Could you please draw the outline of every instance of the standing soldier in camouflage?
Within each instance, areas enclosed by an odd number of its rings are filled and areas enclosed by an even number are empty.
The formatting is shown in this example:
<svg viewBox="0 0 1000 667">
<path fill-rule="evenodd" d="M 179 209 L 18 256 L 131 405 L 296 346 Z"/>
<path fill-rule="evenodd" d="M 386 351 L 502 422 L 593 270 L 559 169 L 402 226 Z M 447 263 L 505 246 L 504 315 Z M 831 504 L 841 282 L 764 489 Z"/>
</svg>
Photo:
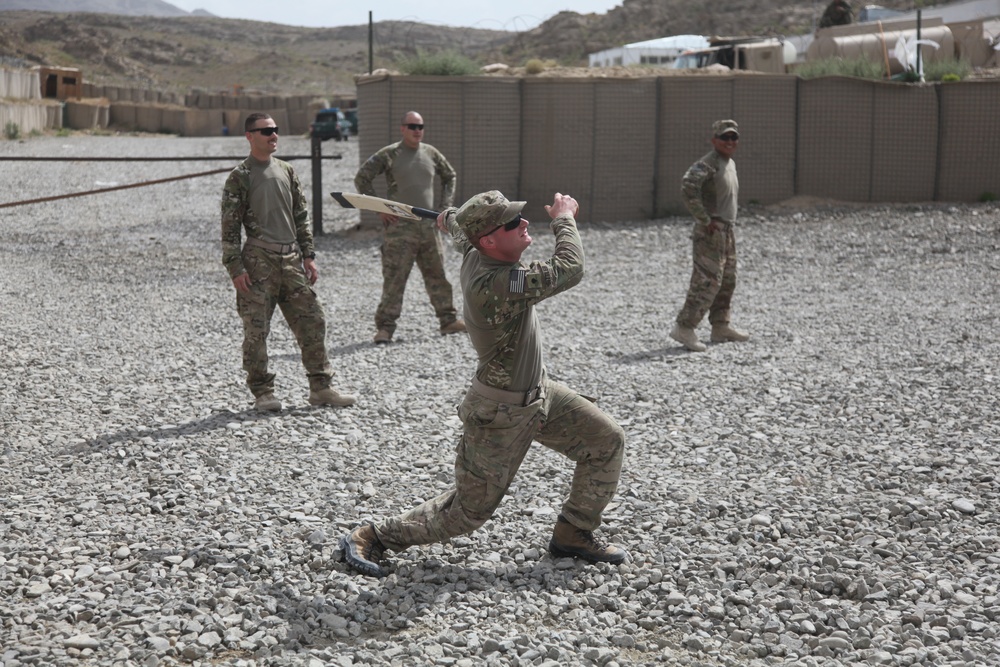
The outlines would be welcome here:
<svg viewBox="0 0 1000 667">
<path fill-rule="evenodd" d="M 749 334 L 730 326 L 730 304 L 736 285 L 737 265 L 734 228 L 737 215 L 738 181 L 735 163 L 732 158 L 738 147 L 739 129 L 735 120 L 720 120 L 713 123 L 712 150 L 693 164 L 684 175 L 682 185 L 682 198 L 696 221 L 692 232 L 694 265 L 687 296 L 670 336 L 691 351 L 705 351 L 706 347 L 698 338 L 695 330 L 707 311 L 712 327 L 711 342 L 748 341 Z"/>
<path fill-rule="evenodd" d="M 384 235 L 381 248 L 383 281 L 382 296 L 375 314 L 376 333 L 373 339 L 374 344 L 387 344 L 391 342 L 402 309 L 405 286 L 415 261 L 421 272 L 426 289 L 439 321 L 442 335 L 467 331 L 464 323 L 456 318 L 456 310 L 453 304 L 452 287 L 445 274 L 441 239 L 435 227 L 427 222 L 400 221 L 396 216 L 381 214 Z M 373 180 L 380 174 L 385 174 L 389 199 L 411 205 L 434 210 L 434 176 L 439 176 L 442 186 L 442 207 L 452 207 L 456 186 L 456 172 L 440 151 L 422 142 L 425 125 L 422 116 L 413 110 L 404 114 L 401 123 L 402 140 L 379 150 L 361 166 L 355 177 L 356 190 L 361 194 L 375 195 Z"/>
<path fill-rule="evenodd" d="M 605 544 L 592 533 L 601 525 L 602 513 L 617 489 L 626 439 L 620 426 L 586 398 L 547 377 L 542 355 L 542 337 L 534 305 L 574 286 L 583 278 L 584 253 L 574 217 L 579 208 L 574 198 L 557 193 L 547 210 L 555 238 L 555 253 L 546 261 L 525 265 L 519 258 L 531 243 L 527 220 L 519 214 L 526 202 L 507 200 L 498 190 L 474 196 L 459 209 L 449 208 L 437 219 L 440 226 L 447 228 L 464 256 L 461 273 L 466 323 L 479 359 L 477 371 L 458 411 L 465 430 L 457 446 L 454 489 L 392 518 L 361 526 L 342 538 L 340 544 L 348 565 L 367 576 L 384 576 L 386 571 L 380 562 L 385 549 L 400 551 L 410 546 L 438 542 L 477 530 L 491 517 L 507 491 L 533 439 L 577 463 L 571 488 L 555 526 L 548 550 L 556 557 L 576 557 L 592 562 L 620 563 L 627 557 L 625 550 Z"/>
<path fill-rule="evenodd" d="M 274 374 L 268 371 L 267 339 L 275 306 L 280 308 L 300 347 L 310 387 L 309 403 L 313 405 L 349 406 L 355 403 L 355 397 L 339 393 L 330 386 L 333 373 L 328 358 L 325 342 L 326 325 L 324 312 L 311 286 L 318 279 L 310 217 L 300 183 L 291 165 L 272 156 L 277 150 L 278 128 L 270 115 L 252 112 L 245 120 L 245 135 L 250 145 L 250 155 L 231 172 L 225 184 L 221 205 L 222 259 L 237 292 L 237 308 L 244 327 L 243 365 L 257 410 L 280 411 L 283 405 L 274 395 Z M 244 227 L 247 241 L 241 244 Z"/>
</svg>

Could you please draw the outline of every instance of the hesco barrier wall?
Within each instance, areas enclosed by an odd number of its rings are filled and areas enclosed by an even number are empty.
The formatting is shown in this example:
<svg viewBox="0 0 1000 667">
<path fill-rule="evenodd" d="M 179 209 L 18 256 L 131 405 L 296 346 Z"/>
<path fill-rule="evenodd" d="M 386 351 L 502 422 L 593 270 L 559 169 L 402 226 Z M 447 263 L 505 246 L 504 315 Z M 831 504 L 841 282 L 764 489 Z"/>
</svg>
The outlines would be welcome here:
<svg viewBox="0 0 1000 667">
<path fill-rule="evenodd" d="M 63 119 L 62 104 L 54 100 L 46 100 L 41 97 L 40 75 L 37 69 L 16 69 L 0 68 L 0 129 L 6 135 L 16 127 L 17 133 L 23 136 L 35 131 L 61 128 Z"/>
<path fill-rule="evenodd" d="M 527 217 L 540 220 L 555 191 L 570 193 L 581 202 L 581 219 L 611 221 L 650 218 L 685 212 L 680 196 L 680 178 L 691 163 L 710 149 L 711 122 L 732 117 L 740 123 L 742 141 L 737 157 L 741 204 L 778 202 L 799 194 L 855 202 L 972 201 L 1000 194 L 1000 134 L 996 128 L 996 109 L 1000 108 L 1000 80 L 916 85 L 835 77 L 807 80 L 787 75 L 722 75 L 718 76 L 670 76 L 623 79 L 597 78 L 373 77 L 358 81 L 361 159 L 400 137 L 400 119 L 408 109 L 422 113 L 427 127 L 424 140 L 442 150 L 459 173 L 457 203 L 480 191 L 497 188 L 510 198 L 528 200 Z M 384 183 L 379 180 L 376 191 L 384 197 Z"/>
<path fill-rule="evenodd" d="M 201 93 L 191 93 L 183 96 L 153 90 L 97 85 L 84 82 L 83 89 L 86 98 L 107 100 L 110 104 L 110 124 L 114 127 L 133 131 L 174 133 L 186 136 L 219 136 L 225 132 L 241 134 L 245 117 L 249 112 L 262 111 L 271 114 L 285 134 L 306 134 L 317 111 L 327 106 L 354 107 L 354 97 L 282 96 L 253 94 L 229 95 Z M 87 129 L 88 125 L 67 125 L 77 129 Z"/>
</svg>

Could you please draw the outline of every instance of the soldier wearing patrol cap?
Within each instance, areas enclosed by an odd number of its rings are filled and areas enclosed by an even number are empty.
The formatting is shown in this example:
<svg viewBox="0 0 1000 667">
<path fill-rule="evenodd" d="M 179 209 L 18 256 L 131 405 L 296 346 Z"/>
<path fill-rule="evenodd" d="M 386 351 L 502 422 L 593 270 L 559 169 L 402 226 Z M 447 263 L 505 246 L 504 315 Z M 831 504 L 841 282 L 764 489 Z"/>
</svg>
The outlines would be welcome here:
<svg viewBox="0 0 1000 667">
<path fill-rule="evenodd" d="M 534 305 L 574 286 L 583 278 L 584 253 L 574 217 L 579 208 L 575 198 L 557 193 L 546 209 L 555 238 L 555 252 L 548 260 L 523 263 L 520 257 L 532 242 L 528 221 L 520 214 L 526 202 L 508 200 L 496 190 L 474 196 L 458 209 L 448 208 L 438 217 L 438 225 L 449 232 L 464 257 L 461 272 L 465 321 L 480 362 L 458 412 L 465 428 L 457 447 L 454 488 L 402 514 L 358 527 L 339 541 L 349 566 L 367 576 L 385 576 L 386 570 L 380 562 L 385 550 L 400 551 L 410 546 L 439 542 L 476 530 L 492 517 L 534 439 L 576 463 L 571 489 L 554 529 L 548 548 L 555 557 L 576 557 L 592 562 L 620 563 L 628 556 L 624 550 L 601 541 L 593 533 L 601 524 L 603 510 L 616 492 L 623 459 L 625 437 L 622 428 L 591 401 L 547 377 L 543 359 L 542 337 Z"/>
<path fill-rule="evenodd" d="M 708 348 L 698 339 L 695 329 L 707 312 L 711 326 L 711 342 L 746 342 L 750 335 L 730 325 L 730 305 L 736 284 L 737 266 L 734 227 L 737 215 L 738 181 L 735 163 L 732 158 L 739 144 L 739 127 L 735 120 L 717 120 L 713 125 L 712 150 L 693 164 L 684 175 L 682 183 L 682 198 L 695 220 L 691 237 L 693 242 L 693 270 L 687 296 L 670 336 L 691 351 L 701 352 Z"/>
</svg>

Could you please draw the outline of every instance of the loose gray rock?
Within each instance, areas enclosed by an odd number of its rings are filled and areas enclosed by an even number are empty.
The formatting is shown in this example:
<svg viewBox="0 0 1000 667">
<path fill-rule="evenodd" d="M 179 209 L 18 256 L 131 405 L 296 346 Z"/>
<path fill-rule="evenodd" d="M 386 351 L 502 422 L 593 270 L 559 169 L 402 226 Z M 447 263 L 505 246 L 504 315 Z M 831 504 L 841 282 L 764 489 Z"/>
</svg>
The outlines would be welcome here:
<svg viewBox="0 0 1000 667">
<path fill-rule="evenodd" d="M 630 223 L 580 222 L 589 267 L 582 284 L 537 306 L 549 374 L 588 396 L 625 428 L 628 447 L 621 481 L 598 535 L 630 550 L 630 560 L 616 567 L 549 556 L 547 542 L 572 480 L 573 464 L 542 446 L 533 446 L 495 515 L 472 535 L 388 555 L 389 577 L 377 580 L 357 576 L 342 563 L 338 540 L 349 529 L 449 491 L 461 425 L 456 412 L 478 360 L 465 336 L 442 336 L 419 277 L 409 283 L 393 345 L 374 347 L 372 316 L 381 291 L 380 241 L 325 193 L 352 188 L 359 143 L 325 144 L 321 194 L 326 234 L 316 239 L 320 278 L 314 287 L 328 315 L 327 340 L 336 387 L 359 395 L 358 405 L 343 410 L 312 407 L 295 340 L 279 314 L 268 338 L 281 413 L 256 413 L 241 370 L 241 331 L 232 284 L 220 264 L 218 209 L 224 174 L 5 209 L 0 219 L 0 346 L 5 375 L 0 387 L 0 619 L 3 665 L 171 665 L 186 663 L 281 667 L 308 665 L 650 665 L 685 666 L 997 664 L 1000 516 L 995 510 L 1000 435 L 998 258 L 1000 210 L 996 203 L 863 205 L 800 199 L 772 206 L 744 203 L 736 230 L 740 267 L 732 321 L 752 334 L 747 344 L 709 344 L 706 353 L 687 353 L 667 336 L 691 276 L 690 218 L 683 216 Z M 8 200 L 193 174 L 207 169 L 191 156 L 245 156 L 245 139 L 76 134 L 0 142 L 0 157 L 184 157 L 184 162 L 3 162 Z M 546 259 L 553 247 L 541 201 L 529 202 L 533 242 L 525 260 Z M 282 136 L 280 155 L 309 155 L 308 139 Z M 444 259 L 460 305 L 459 256 L 450 251 Z M 294 160 L 307 194 L 313 177 L 308 161 Z M 740 172 L 762 174 L 748 153 Z"/>
</svg>

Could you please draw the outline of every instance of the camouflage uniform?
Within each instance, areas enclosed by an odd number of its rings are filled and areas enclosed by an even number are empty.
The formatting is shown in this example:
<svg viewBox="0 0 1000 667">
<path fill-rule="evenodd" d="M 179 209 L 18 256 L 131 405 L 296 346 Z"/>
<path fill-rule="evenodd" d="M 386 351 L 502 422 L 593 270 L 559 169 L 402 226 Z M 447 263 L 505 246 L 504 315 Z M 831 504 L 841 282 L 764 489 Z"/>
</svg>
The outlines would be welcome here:
<svg viewBox="0 0 1000 667">
<path fill-rule="evenodd" d="M 600 526 L 602 513 L 616 491 L 622 465 L 625 438 L 622 428 L 590 401 L 562 384 L 547 378 L 542 357 L 542 344 L 534 304 L 577 285 L 583 276 L 584 254 L 574 218 L 568 215 L 556 217 L 550 224 L 556 238 L 556 251 L 548 261 L 512 264 L 490 258 L 476 250 L 468 241 L 469 226 L 456 221 L 456 209 L 447 210 L 447 223 L 457 246 L 464 252 L 462 275 L 465 320 L 480 360 L 474 381 L 457 411 L 465 427 L 457 447 L 454 489 L 401 514 L 374 524 L 375 533 L 386 548 L 397 551 L 412 545 L 432 543 L 474 531 L 491 517 L 510 485 L 533 439 L 577 463 L 568 499 L 562 507 L 562 515 L 578 528 L 591 531 Z M 510 202 L 512 215 L 516 215 L 525 202 Z M 496 191 L 472 198 L 498 196 Z"/>
<path fill-rule="evenodd" d="M 712 325 L 729 324 L 731 300 L 736 286 L 737 262 L 734 232 L 738 193 L 738 180 L 734 161 L 718 154 L 713 150 L 694 163 L 684 175 L 682 185 L 682 199 L 696 221 L 691 234 L 693 245 L 693 270 L 685 303 L 676 319 L 679 325 L 691 329 L 697 327 L 707 311 Z M 712 221 L 716 230 L 712 231 L 709 226 Z"/>
<path fill-rule="evenodd" d="M 433 307 L 442 328 L 456 321 L 452 287 L 445 274 L 443 259 L 443 245 L 434 223 L 401 221 L 395 224 L 385 225 L 381 249 L 383 282 L 382 296 L 375 315 L 375 328 L 393 333 L 402 310 L 404 290 L 414 263 L 418 266 Z M 355 177 L 356 190 L 361 194 L 376 195 L 372 181 L 380 174 L 385 174 L 388 199 L 433 210 L 433 180 L 436 173 L 440 177 L 442 185 L 442 207 L 452 207 L 456 185 L 456 172 L 443 155 L 431 145 L 421 143 L 415 151 L 406 147 L 402 141 L 380 149 L 361 166 Z M 401 189 L 399 181 L 412 181 L 417 187 Z"/>
<path fill-rule="evenodd" d="M 243 362 L 247 383 L 255 398 L 273 392 L 275 375 L 268 371 L 267 339 L 275 306 L 280 308 L 302 351 L 302 361 L 308 377 L 311 390 L 318 391 L 330 386 L 332 371 L 325 345 L 325 314 L 302 268 L 303 254 L 313 254 L 314 246 L 309 213 L 299 180 L 290 164 L 272 157 L 268 165 L 249 157 L 231 172 L 224 187 L 221 206 L 222 234 L 222 261 L 232 279 L 246 272 L 252 281 L 249 295 L 237 291 L 237 308 L 244 327 Z M 250 244 L 252 239 L 266 243 L 291 245 L 290 252 L 283 253 Z M 274 210 L 257 212 L 250 206 L 253 196 L 262 196 Z M 249 242 L 241 246 L 244 227 Z"/>
</svg>

